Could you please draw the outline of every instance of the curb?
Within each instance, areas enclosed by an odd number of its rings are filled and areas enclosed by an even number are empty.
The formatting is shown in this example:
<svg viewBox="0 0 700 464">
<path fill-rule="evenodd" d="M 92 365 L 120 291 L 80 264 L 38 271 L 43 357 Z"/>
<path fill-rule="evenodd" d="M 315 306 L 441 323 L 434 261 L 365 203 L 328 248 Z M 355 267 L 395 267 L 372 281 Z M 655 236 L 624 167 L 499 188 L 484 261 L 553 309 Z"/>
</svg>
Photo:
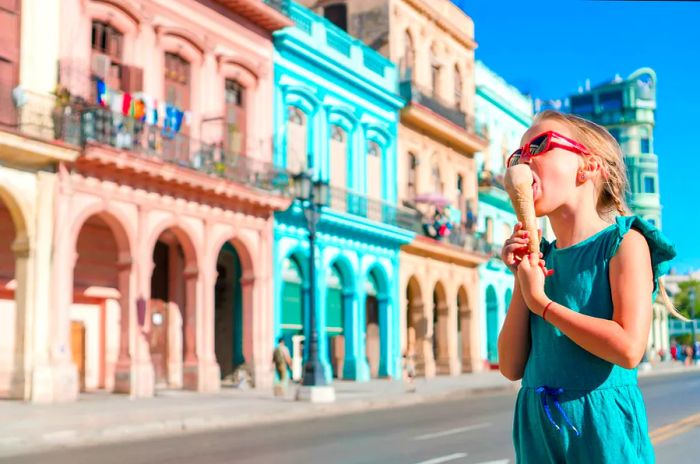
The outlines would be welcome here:
<svg viewBox="0 0 700 464">
<path fill-rule="evenodd" d="M 115 425 L 96 430 L 92 429 L 78 430 L 71 429 L 44 433 L 38 437 L 0 437 L 0 459 L 14 456 L 35 454 L 49 451 L 112 444 L 124 441 L 142 441 L 147 439 L 172 437 L 177 435 L 273 424 L 282 424 L 400 407 L 406 407 L 423 404 L 497 394 L 516 394 L 520 387 L 520 381 L 475 387 L 457 388 L 443 391 L 420 393 L 405 392 L 392 397 L 376 399 L 359 399 L 341 403 L 321 404 L 308 404 L 309 407 L 286 411 L 281 416 L 279 410 L 267 411 L 263 413 L 250 413 L 231 416 L 213 416 L 163 420 L 134 424 Z M 659 370 L 639 371 L 638 378 L 646 378 L 668 376 L 700 371 L 700 365 L 686 367 L 682 366 Z"/>
<path fill-rule="evenodd" d="M 199 417 L 165 420 L 128 425 L 124 424 L 111 426 L 96 430 L 66 430 L 49 432 L 36 437 L 0 437 L 0 459 L 15 456 L 36 454 L 49 451 L 112 444 L 124 441 L 142 441 L 147 439 L 173 437 L 178 435 L 273 424 L 281 424 L 400 407 L 404 407 L 435 402 L 460 399 L 489 394 L 511 394 L 517 392 L 520 382 L 473 388 L 464 388 L 432 393 L 406 393 L 383 399 L 360 399 L 342 403 L 310 405 L 308 408 L 286 411 L 281 416 L 279 410 L 262 413 L 251 413 L 232 416 L 221 416 Z"/>
</svg>

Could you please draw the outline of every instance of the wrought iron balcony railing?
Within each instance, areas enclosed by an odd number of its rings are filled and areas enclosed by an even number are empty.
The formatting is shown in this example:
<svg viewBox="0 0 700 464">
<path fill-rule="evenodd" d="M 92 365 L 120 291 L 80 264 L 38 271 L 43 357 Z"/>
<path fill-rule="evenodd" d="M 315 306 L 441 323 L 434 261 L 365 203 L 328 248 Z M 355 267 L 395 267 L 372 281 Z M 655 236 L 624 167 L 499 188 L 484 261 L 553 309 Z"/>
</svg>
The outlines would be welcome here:
<svg viewBox="0 0 700 464">
<path fill-rule="evenodd" d="M 495 187 L 505 191 L 504 180 L 504 175 L 495 173 L 494 171 L 483 170 L 479 173 L 478 184 L 479 187 Z"/>
<path fill-rule="evenodd" d="M 282 195 L 289 195 L 290 177 L 287 171 L 266 162 L 230 153 L 224 150 L 221 143 L 206 143 L 188 136 L 180 132 L 175 132 L 128 117 L 101 107 L 88 107 L 81 110 L 81 143 L 97 143 L 132 152 L 147 157 L 158 159 L 164 162 L 216 176 L 251 187 Z"/>
<path fill-rule="evenodd" d="M 395 205 L 378 200 L 344 189 L 336 187 L 330 187 L 328 191 L 329 198 L 326 204 L 333 210 L 350 214 L 362 217 L 379 222 L 409 230 L 415 232 L 419 232 L 421 224 L 421 216 L 419 212 L 411 209 Z"/>
<path fill-rule="evenodd" d="M 411 80 L 405 80 L 400 83 L 400 95 L 410 103 L 415 103 L 425 107 L 456 125 L 469 132 L 475 133 L 481 137 L 485 137 L 484 131 L 482 126 L 477 124 L 474 117 L 465 113 L 455 105 L 446 102 L 428 90 L 424 89 L 417 85 Z"/>
<path fill-rule="evenodd" d="M 462 228 L 454 228 L 447 237 L 449 243 L 469 251 L 484 254 L 488 254 L 492 253 L 492 247 L 482 235 L 470 232 Z"/>
<path fill-rule="evenodd" d="M 81 141 L 80 120 L 80 115 L 74 108 L 52 95 L 42 95 L 29 92 L 24 92 L 17 90 L 13 96 L 7 95 L 0 96 L 0 128 L 20 133 L 24 135 L 48 141 L 60 141 L 74 145 L 79 145 Z"/>
</svg>

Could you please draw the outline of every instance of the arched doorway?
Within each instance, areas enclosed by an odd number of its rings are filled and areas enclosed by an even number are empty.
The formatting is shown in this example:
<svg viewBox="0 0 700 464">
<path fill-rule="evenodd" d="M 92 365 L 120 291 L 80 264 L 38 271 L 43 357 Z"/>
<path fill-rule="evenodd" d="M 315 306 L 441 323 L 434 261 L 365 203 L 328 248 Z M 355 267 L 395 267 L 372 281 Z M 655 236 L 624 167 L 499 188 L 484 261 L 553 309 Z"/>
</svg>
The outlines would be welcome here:
<svg viewBox="0 0 700 464">
<path fill-rule="evenodd" d="M 448 307 L 445 289 L 441 282 L 437 282 L 434 288 L 433 295 L 433 353 L 436 365 L 436 374 L 449 374 L 448 332 Z"/>
<path fill-rule="evenodd" d="M 291 256 L 284 259 L 282 267 L 282 292 L 280 322 L 280 336 L 285 339 L 285 343 L 292 355 L 293 361 L 292 378 L 298 380 L 302 378 L 304 327 L 304 291 L 305 273 L 298 256 Z"/>
<path fill-rule="evenodd" d="M 371 378 L 382 377 L 388 375 L 388 341 L 386 332 L 387 316 L 387 284 L 383 274 L 376 266 L 367 275 L 365 286 L 365 350 Z"/>
<path fill-rule="evenodd" d="M 458 359 L 461 361 L 463 373 L 465 370 L 465 364 L 471 364 L 467 361 L 470 357 L 470 344 L 469 330 L 470 326 L 469 321 L 469 314 L 467 293 L 464 286 L 460 286 L 457 293 L 457 335 Z"/>
<path fill-rule="evenodd" d="M 351 322 L 347 319 L 351 317 L 353 292 L 352 288 L 352 280 L 347 267 L 336 262 L 328 269 L 326 281 L 327 285 L 325 322 L 327 341 L 328 355 L 331 365 L 332 374 L 334 378 L 343 378 L 345 359 L 348 354 L 352 340 Z"/>
<path fill-rule="evenodd" d="M 160 234 L 153 248 L 153 271 L 151 277 L 151 291 L 148 311 L 150 328 L 148 335 L 151 358 L 154 370 L 156 388 L 181 388 L 198 389 L 196 342 L 196 289 L 198 270 L 192 245 L 186 234 L 179 228 L 170 228 Z"/>
<path fill-rule="evenodd" d="M 505 302 L 504 310 L 507 314 L 509 307 L 512 297 L 512 291 L 511 289 L 507 289 L 505 295 L 504 304 Z"/>
<path fill-rule="evenodd" d="M 241 260 L 237 251 L 231 243 L 226 242 L 219 252 L 216 264 L 217 277 L 214 288 L 214 308 L 215 346 L 216 360 L 220 367 L 221 377 L 225 384 L 232 382 L 235 370 L 245 364 L 243 341 L 244 330 L 243 319 L 243 295 L 241 281 L 243 272 Z"/>
<path fill-rule="evenodd" d="M 131 388 L 115 384 L 117 363 L 128 363 L 129 356 L 128 301 L 130 267 L 129 250 L 125 231 L 119 222 L 110 214 L 102 213 L 89 217 L 81 226 L 75 246 L 77 257 L 73 271 L 73 282 L 72 303 L 70 307 L 70 327 L 71 355 L 78 372 L 80 391 L 102 389 L 126 392 Z"/>
<path fill-rule="evenodd" d="M 15 274 L 15 256 L 12 247 L 17 232 L 14 221 L 8 208 L 1 197 L 0 199 L 0 397 L 7 397 L 11 395 L 12 373 L 15 369 L 15 355 L 17 330 L 21 328 L 14 322 L 18 317 L 14 291 L 16 287 Z"/>
<path fill-rule="evenodd" d="M 417 375 L 425 375 L 425 344 L 427 332 L 427 322 L 424 312 L 424 304 L 422 298 L 420 284 L 414 275 L 409 279 L 406 291 L 407 300 L 406 329 L 406 351 L 415 355 L 415 366 Z"/>
<path fill-rule="evenodd" d="M 493 286 L 489 285 L 486 292 L 486 312 L 487 334 L 487 360 L 492 366 L 498 363 L 497 343 L 498 335 L 498 301 L 496 292 Z"/>
</svg>

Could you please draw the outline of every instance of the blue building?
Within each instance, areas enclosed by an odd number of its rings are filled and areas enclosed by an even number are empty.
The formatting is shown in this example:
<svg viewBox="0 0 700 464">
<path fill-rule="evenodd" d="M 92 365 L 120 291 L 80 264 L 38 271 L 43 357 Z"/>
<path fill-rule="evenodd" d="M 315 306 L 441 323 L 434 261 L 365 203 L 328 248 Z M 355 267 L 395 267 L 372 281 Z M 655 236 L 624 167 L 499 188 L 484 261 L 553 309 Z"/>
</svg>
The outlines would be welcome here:
<svg viewBox="0 0 700 464">
<path fill-rule="evenodd" d="M 311 298 L 315 298 L 321 360 L 327 378 L 367 380 L 371 377 L 397 376 L 400 371 L 399 333 L 399 248 L 413 239 L 414 218 L 397 207 L 397 127 L 402 100 L 398 94 L 397 70 L 391 62 L 315 13 L 297 3 L 291 3 L 290 15 L 297 25 L 275 32 L 274 162 L 294 173 L 310 170 L 314 178 L 329 184 L 318 228 L 314 282 L 309 282 L 308 231 L 302 210 L 296 202 L 285 212 L 275 214 L 274 238 L 274 326 L 276 336 L 283 336 L 293 348 L 295 377 L 300 374 L 302 359 L 300 346 L 302 337 L 308 338 L 308 305 Z"/>
<path fill-rule="evenodd" d="M 500 253 L 503 242 L 510 236 L 517 219 L 503 184 L 503 178 L 505 171 L 505 163 L 510 155 L 520 144 L 520 139 L 532 122 L 532 99 L 524 95 L 478 60 L 475 68 L 476 90 L 476 118 L 485 125 L 490 143 L 488 151 L 477 153 L 476 160 L 479 179 L 478 212 L 477 227 L 484 235 L 493 248 L 493 257 L 485 264 L 480 267 L 481 301 L 485 309 L 485 317 L 481 322 L 481 332 L 486 337 L 481 337 L 483 358 L 493 365 L 498 363 L 497 340 L 512 294 L 514 276 L 500 259 Z"/>
</svg>

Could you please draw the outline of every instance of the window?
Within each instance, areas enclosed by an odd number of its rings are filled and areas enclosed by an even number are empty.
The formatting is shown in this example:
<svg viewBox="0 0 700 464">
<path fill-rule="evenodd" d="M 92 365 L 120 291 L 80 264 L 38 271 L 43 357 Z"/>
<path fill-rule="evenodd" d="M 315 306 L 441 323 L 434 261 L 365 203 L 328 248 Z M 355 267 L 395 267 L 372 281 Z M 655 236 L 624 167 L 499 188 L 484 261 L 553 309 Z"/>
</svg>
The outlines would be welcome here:
<svg viewBox="0 0 700 464">
<path fill-rule="evenodd" d="M 308 133 L 307 118 L 304 112 L 296 106 L 288 106 L 288 113 L 287 136 L 287 155 L 286 166 L 289 171 L 293 173 L 299 173 L 307 168 L 307 147 Z"/>
<path fill-rule="evenodd" d="M 167 103 L 176 107 L 181 110 L 187 110 L 190 106 L 190 63 L 180 56 L 172 53 L 165 53 L 165 98 Z"/>
<path fill-rule="evenodd" d="M 332 125 L 331 132 L 331 139 L 335 141 L 342 142 L 340 143 L 345 142 L 346 134 L 345 136 L 345 131 L 340 126 L 336 125 Z"/>
<path fill-rule="evenodd" d="M 368 198 L 381 199 L 382 197 L 382 149 L 375 141 L 370 141 L 368 145 L 367 158 L 367 194 Z M 375 216 L 373 219 L 377 219 Z"/>
<path fill-rule="evenodd" d="M 622 90 L 618 90 L 616 91 L 601 93 L 599 96 L 599 104 L 602 111 L 613 111 L 622 109 L 623 99 Z"/>
<path fill-rule="evenodd" d="M 407 29 L 404 36 L 404 54 L 400 64 L 402 74 L 402 78 L 406 79 L 407 77 L 410 81 L 411 75 L 414 65 L 415 54 L 412 36 Z"/>
<path fill-rule="evenodd" d="M 433 96 L 438 96 L 438 87 L 440 86 L 441 74 L 441 68 L 440 63 L 436 61 L 437 51 L 436 45 L 432 44 L 430 51 L 431 57 L 430 64 L 431 68 L 430 72 L 431 78 L 430 89 Z"/>
<path fill-rule="evenodd" d="M 103 22 L 93 20 L 92 25 L 91 46 L 92 50 L 91 55 L 91 71 L 93 76 L 104 81 L 109 88 L 116 89 L 121 89 L 122 69 L 123 34 L 113 27 Z"/>
<path fill-rule="evenodd" d="M 338 3 L 324 7 L 324 17 L 338 27 L 347 32 L 347 5 L 344 3 Z"/>
<path fill-rule="evenodd" d="M 442 193 L 443 192 L 441 176 L 440 170 L 436 162 L 435 164 L 433 164 L 432 172 L 433 188 L 434 192 Z"/>
<path fill-rule="evenodd" d="M 123 35 L 117 29 L 106 23 L 98 21 L 93 21 L 92 26 L 92 36 L 91 40 L 92 44 L 92 50 L 107 55 L 113 60 L 120 61 L 122 56 L 123 42 Z"/>
<path fill-rule="evenodd" d="M 652 194 L 656 192 L 655 185 L 655 181 L 654 177 L 650 176 L 645 176 L 644 179 L 644 193 L 648 193 Z"/>
<path fill-rule="evenodd" d="M 640 152 L 646 154 L 651 152 L 650 145 L 650 139 L 647 137 L 642 137 L 640 143 Z"/>
<path fill-rule="evenodd" d="M 588 114 L 594 112 L 594 100 L 592 95 L 579 95 L 571 97 L 570 102 L 571 109 L 572 113 L 583 114 Z"/>
<path fill-rule="evenodd" d="M 345 130 L 334 123 L 331 127 L 330 155 L 331 159 L 330 166 L 331 170 L 330 177 L 330 184 L 344 189 L 347 185 L 347 173 L 348 169 L 347 162 L 347 136 Z"/>
<path fill-rule="evenodd" d="M 455 65 L 454 72 L 454 98 L 457 108 L 461 109 L 462 105 L 462 94 L 463 96 L 462 88 L 463 84 L 460 70 L 458 65 Z"/>
<path fill-rule="evenodd" d="M 458 196 L 461 197 L 463 194 L 464 193 L 463 188 L 464 188 L 463 181 L 463 176 L 460 174 L 457 175 L 456 187 L 458 192 Z"/>
<path fill-rule="evenodd" d="M 408 185 L 407 192 L 409 199 L 413 199 L 417 194 L 417 188 L 416 184 L 417 176 L 417 158 L 415 154 L 409 152 L 408 157 Z"/>
<path fill-rule="evenodd" d="M 245 88 L 235 80 L 225 79 L 225 90 L 226 134 L 224 139 L 226 154 L 237 155 L 242 153 L 245 146 L 246 122 L 246 113 Z"/>
</svg>

